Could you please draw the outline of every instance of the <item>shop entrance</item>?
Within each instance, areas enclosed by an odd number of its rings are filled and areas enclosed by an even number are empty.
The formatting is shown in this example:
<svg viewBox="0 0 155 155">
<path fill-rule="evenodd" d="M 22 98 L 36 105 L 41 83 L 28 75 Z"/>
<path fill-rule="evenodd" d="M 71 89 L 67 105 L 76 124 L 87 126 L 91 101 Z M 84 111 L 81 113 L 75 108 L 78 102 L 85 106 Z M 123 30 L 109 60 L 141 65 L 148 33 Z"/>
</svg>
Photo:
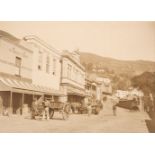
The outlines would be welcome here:
<svg viewBox="0 0 155 155">
<path fill-rule="evenodd" d="M 33 97 L 33 95 L 31 94 L 24 94 L 24 96 L 22 108 L 22 114 L 24 115 L 28 115 L 30 113 L 32 105 Z"/>
<path fill-rule="evenodd" d="M 84 97 L 75 95 L 68 95 L 68 102 L 70 103 L 74 102 L 78 102 L 81 103 L 83 101 Z"/>
<path fill-rule="evenodd" d="M 22 94 L 18 93 L 12 93 L 12 106 L 13 114 L 18 114 L 22 115 Z"/>
</svg>

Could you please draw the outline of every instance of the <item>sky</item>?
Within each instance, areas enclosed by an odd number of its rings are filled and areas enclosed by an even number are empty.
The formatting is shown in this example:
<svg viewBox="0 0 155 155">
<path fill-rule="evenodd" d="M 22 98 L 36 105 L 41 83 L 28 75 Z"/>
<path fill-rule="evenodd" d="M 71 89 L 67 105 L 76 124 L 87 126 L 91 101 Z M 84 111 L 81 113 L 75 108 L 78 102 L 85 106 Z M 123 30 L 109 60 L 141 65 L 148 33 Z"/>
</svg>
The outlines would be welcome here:
<svg viewBox="0 0 155 155">
<path fill-rule="evenodd" d="M 148 60 L 155 61 L 155 22 L 75 22 L 70 22 L 0 22 L 0 29 L 8 32 L 20 39 L 28 35 L 35 35 L 37 36 L 55 48 L 61 50 L 67 50 L 72 51 L 78 49 L 83 52 L 96 53 L 94 54 L 100 55 L 104 57 L 109 57 L 122 60 Z"/>
</svg>

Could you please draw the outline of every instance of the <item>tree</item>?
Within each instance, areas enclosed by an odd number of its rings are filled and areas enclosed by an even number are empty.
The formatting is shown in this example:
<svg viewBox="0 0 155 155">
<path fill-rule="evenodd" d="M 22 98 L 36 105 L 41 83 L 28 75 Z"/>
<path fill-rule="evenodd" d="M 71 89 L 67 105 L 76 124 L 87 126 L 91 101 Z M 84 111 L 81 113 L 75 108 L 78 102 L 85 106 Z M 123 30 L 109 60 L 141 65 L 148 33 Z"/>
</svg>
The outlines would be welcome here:
<svg viewBox="0 0 155 155">
<path fill-rule="evenodd" d="M 133 77 L 131 80 L 132 85 L 133 87 L 137 87 L 143 91 L 143 92 L 148 93 L 150 92 L 155 93 L 155 72 L 145 72 L 141 74 L 141 75 Z"/>
</svg>

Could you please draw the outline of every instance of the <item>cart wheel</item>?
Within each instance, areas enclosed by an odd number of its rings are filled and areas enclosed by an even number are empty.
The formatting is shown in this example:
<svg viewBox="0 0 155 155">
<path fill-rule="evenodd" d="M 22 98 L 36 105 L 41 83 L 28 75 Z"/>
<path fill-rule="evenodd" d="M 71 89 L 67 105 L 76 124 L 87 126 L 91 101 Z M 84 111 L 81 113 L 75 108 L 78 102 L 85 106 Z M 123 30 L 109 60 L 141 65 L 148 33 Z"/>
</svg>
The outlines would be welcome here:
<svg viewBox="0 0 155 155">
<path fill-rule="evenodd" d="M 49 114 L 49 118 L 52 119 L 54 115 L 54 110 L 52 109 L 50 109 Z"/>
<path fill-rule="evenodd" d="M 67 114 L 67 113 L 63 111 L 62 114 L 63 119 L 66 120 L 69 118 L 69 114 Z"/>
</svg>

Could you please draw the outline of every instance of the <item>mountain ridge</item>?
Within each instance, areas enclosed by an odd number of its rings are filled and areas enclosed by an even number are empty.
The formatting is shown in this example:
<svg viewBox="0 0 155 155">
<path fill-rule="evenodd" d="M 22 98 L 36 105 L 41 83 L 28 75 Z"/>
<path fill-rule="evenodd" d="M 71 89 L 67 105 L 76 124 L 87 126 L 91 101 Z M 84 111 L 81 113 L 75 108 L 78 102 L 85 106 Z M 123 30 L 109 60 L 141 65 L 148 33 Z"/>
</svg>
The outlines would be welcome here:
<svg viewBox="0 0 155 155">
<path fill-rule="evenodd" d="M 109 57 L 104 57 L 93 53 L 85 52 L 80 52 L 80 59 L 82 64 L 86 67 L 86 71 L 88 71 L 88 69 L 87 70 L 88 65 L 92 64 L 92 69 L 97 68 L 103 69 L 107 69 L 115 72 L 116 73 L 120 74 L 125 73 L 129 74 L 133 72 L 133 75 L 137 75 L 142 73 L 146 71 L 155 72 L 155 61 L 143 60 L 121 60 Z M 90 70 L 89 70 L 90 73 L 92 71 Z"/>
</svg>

